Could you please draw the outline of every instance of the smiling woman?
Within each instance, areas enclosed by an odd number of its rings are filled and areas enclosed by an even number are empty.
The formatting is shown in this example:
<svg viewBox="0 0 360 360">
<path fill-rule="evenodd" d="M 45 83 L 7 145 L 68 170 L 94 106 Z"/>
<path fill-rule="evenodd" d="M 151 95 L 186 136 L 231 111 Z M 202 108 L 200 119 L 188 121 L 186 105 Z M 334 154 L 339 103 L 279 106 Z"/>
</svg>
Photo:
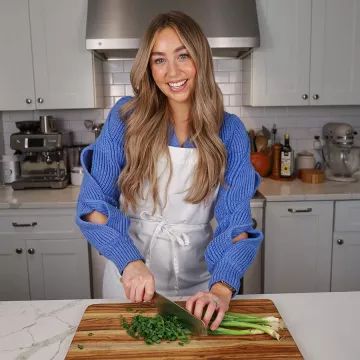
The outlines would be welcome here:
<svg viewBox="0 0 360 360">
<path fill-rule="evenodd" d="M 215 81 L 211 51 L 207 40 L 198 24 L 188 16 L 178 11 L 156 16 L 147 29 L 130 74 L 134 97 L 121 98 L 110 112 L 101 134 L 95 143 L 82 152 L 82 162 L 85 172 L 78 204 L 77 222 L 88 241 L 108 259 L 103 280 L 103 296 L 107 298 L 128 299 L 134 302 L 150 300 L 153 296 L 155 289 L 166 296 L 191 296 L 186 305 L 187 309 L 208 324 L 215 311 L 217 315 L 211 326 L 212 330 L 218 327 L 233 295 L 238 292 L 241 278 L 255 257 L 263 235 L 252 227 L 250 200 L 261 181 L 250 162 L 250 147 L 246 130 L 239 118 L 224 111 L 221 91 Z M 214 214 L 218 224 L 214 235 L 210 223 Z M 121 275 L 124 287 L 119 283 Z"/>
</svg>

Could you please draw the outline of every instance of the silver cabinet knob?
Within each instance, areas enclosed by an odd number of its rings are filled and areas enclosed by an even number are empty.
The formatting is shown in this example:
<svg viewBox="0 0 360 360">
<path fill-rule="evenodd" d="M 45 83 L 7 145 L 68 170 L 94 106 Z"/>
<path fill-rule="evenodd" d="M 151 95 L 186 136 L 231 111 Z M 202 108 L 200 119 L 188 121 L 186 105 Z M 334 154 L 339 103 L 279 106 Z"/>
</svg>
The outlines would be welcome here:
<svg viewBox="0 0 360 360">
<path fill-rule="evenodd" d="M 31 104 L 32 103 L 32 99 L 28 98 L 27 97 L 25 101 L 27 104 Z"/>
<path fill-rule="evenodd" d="M 17 254 L 21 254 L 23 251 L 23 249 L 21 248 L 17 248 L 16 251 Z"/>
<path fill-rule="evenodd" d="M 35 253 L 35 249 L 31 248 L 28 250 L 29 255 L 30 254 L 33 255 Z"/>
<path fill-rule="evenodd" d="M 341 239 L 338 239 L 337 242 L 340 246 L 341 245 L 345 242 Z"/>
<path fill-rule="evenodd" d="M 318 94 L 314 94 L 313 97 L 314 100 L 318 100 L 319 99 L 319 95 Z"/>
<path fill-rule="evenodd" d="M 308 94 L 303 94 L 302 97 L 302 99 L 307 100 L 308 98 Z"/>
<path fill-rule="evenodd" d="M 37 99 L 38 103 L 43 103 L 44 101 L 44 99 L 43 98 L 39 98 Z"/>
</svg>

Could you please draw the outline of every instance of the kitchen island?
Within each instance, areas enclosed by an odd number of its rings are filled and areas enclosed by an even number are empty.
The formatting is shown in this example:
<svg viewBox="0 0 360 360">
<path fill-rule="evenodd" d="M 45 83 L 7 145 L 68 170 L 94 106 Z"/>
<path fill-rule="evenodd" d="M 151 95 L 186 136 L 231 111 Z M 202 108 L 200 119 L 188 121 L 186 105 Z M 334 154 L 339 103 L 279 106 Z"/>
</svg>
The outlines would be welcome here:
<svg viewBox="0 0 360 360">
<path fill-rule="evenodd" d="M 357 326 L 360 322 L 360 292 L 343 292 L 341 293 L 328 293 L 280 294 L 237 296 L 236 300 L 255 298 L 265 298 L 273 300 L 289 329 L 305 360 L 360 360 L 360 343 L 357 339 L 358 335 Z M 97 303 L 114 302 L 110 300 L 93 299 L 89 300 L 64 300 L 44 301 L 0 302 L 0 360 L 64 360 L 76 329 L 85 310 L 88 305 Z M 183 296 L 172 300 L 187 300 Z"/>
</svg>

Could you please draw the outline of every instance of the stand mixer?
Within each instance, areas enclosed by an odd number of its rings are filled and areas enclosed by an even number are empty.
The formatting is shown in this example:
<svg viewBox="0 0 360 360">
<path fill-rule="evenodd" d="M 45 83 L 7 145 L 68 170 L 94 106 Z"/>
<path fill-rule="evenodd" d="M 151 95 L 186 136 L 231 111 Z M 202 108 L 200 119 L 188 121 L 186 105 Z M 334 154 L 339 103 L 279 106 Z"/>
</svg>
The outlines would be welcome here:
<svg viewBox="0 0 360 360">
<path fill-rule="evenodd" d="M 325 166 L 325 177 L 329 180 L 347 182 L 357 181 L 358 179 L 354 175 L 355 172 L 359 170 L 360 164 L 360 148 L 355 146 L 354 145 L 354 137 L 357 133 L 350 124 L 343 123 L 328 123 L 324 125 L 322 132 L 321 146 L 317 149 L 321 151 Z M 315 137 L 316 140 L 319 140 L 319 137 Z"/>
</svg>

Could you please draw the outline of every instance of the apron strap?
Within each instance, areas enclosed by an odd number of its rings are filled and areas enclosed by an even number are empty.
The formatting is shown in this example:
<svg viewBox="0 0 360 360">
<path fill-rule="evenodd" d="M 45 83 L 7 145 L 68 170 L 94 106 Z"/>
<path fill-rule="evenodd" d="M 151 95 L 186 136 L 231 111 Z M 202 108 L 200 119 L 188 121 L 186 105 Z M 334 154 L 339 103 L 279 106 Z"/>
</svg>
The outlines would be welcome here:
<svg viewBox="0 0 360 360">
<path fill-rule="evenodd" d="M 173 229 L 173 225 L 169 224 L 164 217 L 155 215 L 153 216 L 150 212 L 146 211 L 142 211 L 140 215 L 141 218 L 146 221 L 158 223 L 152 236 L 148 251 L 146 257 L 146 265 L 149 267 L 151 263 L 151 257 L 152 249 L 157 239 L 160 232 L 165 233 L 171 241 L 172 245 L 173 259 L 173 265 L 176 283 L 175 286 L 176 293 L 179 294 L 179 284 L 178 280 L 179 272 L 179 264 L 177 254 L 176 255 L 175 242 L 176 242 L 181 246 L 188 246 L 190 242 L 189 238 L 186 233 L 180 233 Z"/>
</svg>

